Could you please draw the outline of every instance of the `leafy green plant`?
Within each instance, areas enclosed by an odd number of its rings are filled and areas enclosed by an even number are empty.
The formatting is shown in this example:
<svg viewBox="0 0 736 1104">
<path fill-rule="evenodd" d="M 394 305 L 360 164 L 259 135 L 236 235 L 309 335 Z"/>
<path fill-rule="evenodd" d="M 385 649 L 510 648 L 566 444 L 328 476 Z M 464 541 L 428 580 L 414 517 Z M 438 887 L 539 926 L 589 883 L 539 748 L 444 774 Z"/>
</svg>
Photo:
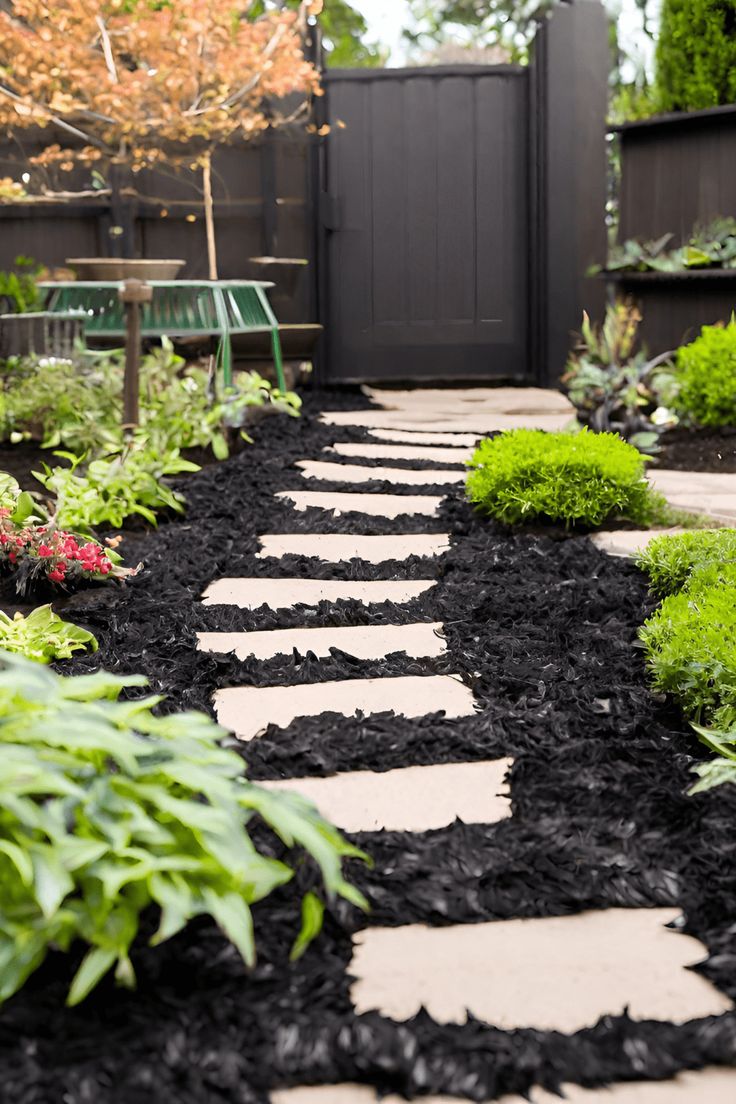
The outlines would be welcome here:
<svg viewBox="0 0 736 1104">
<path fill-rule="evenodd" d="M 164 477 L 199 470 L 199 466 L 181 457 L 177 449 L 160 455 L 149 447 L 134 445 L 118 454 L 88 462 L 81 475 L 76 472 L 85 459 L 59 450 L 54 454 L 70 461 L 70 467 L 44 467 L 44 471 L 32 473 L 56 498 L 55 524 L 64 528 L 87 534 L 98 527 L 120 528 L 127 518 L 137 514 L 155 526 L 157 510 L 169 509 L 184 513 L 184 497 L 163 484 Z"/>
<path fill-rule="evenodd" d="M 650 360 L 645 349 L 637 349 L 637 332 L 641 317 L 634 304 L 620 301 L 607 309 L 603 326 L 592 325 L 585 313 L 580 338 L 568 361 L 562 382 L 582 424 L 598 432 L 616 432 L 643 453 L 657 454 L 661 434 L 677 422 L 677 416 L 664 405 L 673 390 L 673 375 L 666 367 L 674 354 L 666 353 Z"/>
<path fill-rule="evenodd" d="M 656 612 L 649 618 L 640 631 L 653 684 L 656 690 L 671 694 L 689 717 L 724 731 L 736 727 L 736 564 L 714 564 L 701 568 L 691 575 L 684 590 L 666 598 Z"/>
<path fill-rule="evenodd" d="M 653 538 L 636 558 L 637 566 L 649 576 L 651 592 L 660 597 L 666 597 L 683 589 L 693 574 L 713 564 L 736 564 L 736 529 L 725 529 L 690 531 L 679 534 L 665 534 Z"/>
<path fill-rule="evenodd" d="M 364 856 L 318 815 L 313 805 L 301 796 L 264 790 L 245 780 L 240 755 L 219 745 L 223 732 L 206 715 L 194 713 L 156 715 L 152 710 L 160 699 L 119 700 L 122 692 L 146 684 L 142 677 L 117 678 L 106 673 L 66 678 L 18 657 L 5 656 L 0 663 L 0 739 L 3 767 L 0 779 L 0 1002 L 16 992 L 52 948 L 67 952 L 78 939 L 89 948 L 70 985 L 68 1004 L 78 1004 L 114 966 L 116 982 L 130 987 L 136 983 L 130 952 L 143 910 L 157 905 L 161 918 L 152 945 L 168 940 L 197 915 L 211 915 L 248 965 L 256 958 L 251 906 L 293 877 L 289 863 L 261 854 L 248 833 L 249 825 L 261 819 L 288 848 L 297 846 L 319 866 L 328 899 L 338 895 L 362 908 L 366 900 L 343 876 L 342 859 Z M 299 954 L 321 926 L 321 901 L 311 892 L 302 906 L 302 926 L 292 954 Z"/>
<path fill-rule="evenodd" d="M 704 326 L 699 337 L 690 344 L 682 347 L 677 351 L 676 366 L 677 389 L 672 401 L 676 411 L 684 418 L 697 425 L 715 427 L 736 425 L 736 320 L 733 316 L 728 325 Z"/>
<path fill-rule="evenodd" d="M 605 271 L 662 272 L 676 272 L 689 269 L 706 268 L 730 269 L 736 267 L 736 219 L 729 217 L 715 219 L 703 228 L 696 228 L 685 246 L 667 249 L 674 236 L 671 232 L 655 240 L 642 242 L 634 238 L 612 248 L 605 266 Z M 603 271 L 603 266 L 597 265 L 590 269 L 591 275 Z"/>
<path fill-rule="evenodd" d="M 734 30 L 736 7 L 734 0 L 663 0 L 656 54 L 656 70 L 655 93 L 658 109 L 666 112 L 702 109 L 733 103 L 736 98 L 736 36 Z"/>
<path fill-rule="evenodd" d="M 688 791 L 692 795 L 709 790 L 725 783 L 736 783 L 736 725 L 729 731 L 721 731 L 707 728 L 693 723 L 692 727 L 703 744 L 710 750 L 716 753 L 718 758 L 697 765 L 692 769 L 701 779 Z"/>
<path fill-rule="evenodd" d="M 28 313 L 42 310 L 44 302 L 43 295 L 37 285 L 37 279 L 40 268 L 31 258 L 21 255 L 15 258 L 13 270 L 0 272 L 0 313 Z"/>
<path fill-rule="evenodd" d="M 48 604 L 35 609 L 26 617 L 17 612 L 12 618 L 0 609 L 0 651 L 17 653 L 37 662 L 48 663 L 53 660 L 71 658 L 74 652 L 88 648 L 93 652 L 97 651 L 97 641 L 92 633 L 60 618 Z"/>
<path fill-rule="evenodd" d="M 644 525 L 654 524 L 668 513 L 665 501 L 652 491 L 644 476 L 643 460 L 639 452 L 616 435 L 608 433 L 593 433 L 585 429 L 575 435 L 519 428 L 482 441 L 470 462 L 472 470 L 467 479 L 467 491 L 469 499 L 500 522 L 513 524 L 544 518 L 572 525 L 597 526 L 609 518 L 623 517 Z"/>
</svg>

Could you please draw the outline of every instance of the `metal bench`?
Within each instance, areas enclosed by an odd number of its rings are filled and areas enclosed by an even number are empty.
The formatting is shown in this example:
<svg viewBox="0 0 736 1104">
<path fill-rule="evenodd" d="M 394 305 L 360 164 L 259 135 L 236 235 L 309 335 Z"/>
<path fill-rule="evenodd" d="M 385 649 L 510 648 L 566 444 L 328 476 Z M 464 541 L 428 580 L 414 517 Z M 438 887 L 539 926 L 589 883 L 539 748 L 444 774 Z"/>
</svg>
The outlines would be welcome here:
<svg viewBox="0 0 736 1104">
<path fill-rule="evenodd" d="M 149 283 L 153 291 L 152 301 L 142 307 L 141 332 L 143 337 L 169 337 L 218 336 L 217 363 L 227 387 L 232 383 L 232 353 L 231 334 L 269 334 L 278 387 L 286 390 L 279 328 L 265 291 L 274 285 L 270 282 L 237 280 L 201 281 L 175 280 Z M 123 339 L 125 335 L 125 312 L 117 294 L 122 283 L 93 281 L 55 282 L 48 281 L 38 285 L 49 292 L 47 310 L 53 314 L 66 315 L 83 311 L 85 334 L 90 337 Z"/>
</svg>

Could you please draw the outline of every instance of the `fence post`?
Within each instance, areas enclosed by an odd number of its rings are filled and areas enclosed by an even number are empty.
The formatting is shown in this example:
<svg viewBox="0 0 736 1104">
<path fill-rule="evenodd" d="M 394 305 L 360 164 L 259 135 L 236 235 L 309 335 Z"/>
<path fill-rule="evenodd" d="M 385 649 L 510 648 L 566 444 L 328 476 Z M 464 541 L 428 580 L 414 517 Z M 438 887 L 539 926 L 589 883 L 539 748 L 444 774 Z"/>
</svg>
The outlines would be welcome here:
<svg viewBox="0 0 736 1104">
<path fill-rule="evenodd" d="M 556 386 L 565 364 L 572 332 L 579 330 L 583 309 L 597 316 L 605 304 L 603 283 L 585 276 L 588 266 L 605 260 L 607 245 L 605 214 L 607 191 L 606 121 L 609 65 L 608 17 L 599 0 L 568 0 L 556 6 L 541 25 L 535 42 L 531 76 L 532 256 L 532 364 L 541 383 Z"/>
</svg>

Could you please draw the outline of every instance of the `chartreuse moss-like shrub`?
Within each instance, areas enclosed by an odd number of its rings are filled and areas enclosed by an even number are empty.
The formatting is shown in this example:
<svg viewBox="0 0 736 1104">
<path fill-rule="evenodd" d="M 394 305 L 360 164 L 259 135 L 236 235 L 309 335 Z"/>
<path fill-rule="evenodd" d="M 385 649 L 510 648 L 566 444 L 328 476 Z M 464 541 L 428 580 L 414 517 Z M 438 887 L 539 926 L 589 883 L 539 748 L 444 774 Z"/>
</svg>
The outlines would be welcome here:
<svg viewBox="0 0 736 1104">
<path fill-rule="evenodd" d="M 623 517 L 644 525 L 652 524 L 667 510 L 664 500 L 653 492 L 645 479 L 643 459 L 637 449 L 614 433 L 593 433 L 585 429 L 578 434 L 548 433 L 541 430 L 517 429 L 482 441 L 470 462 L 472 470 L 467 479 L 467 493 L 470 500 L 499 521 L 512 524 L 544 518 L 571 525 L 597 526 L 611 517 Z"/>
<path fill-rule="evenodd" d="M 105 673 L 67 678 L 19 657 L 6 656 L 0 666 L 0 1002 L 18 990 L 52 948 L 67 952 L 77 940 L 88 948 L 71 984 L 67 1003 L 78 1004 L 113 967 L 117 982 L 130 987 L 136 981 L 130 954 L 142 911 L 157 905 L 161 917 L 152 944 L 168 940 L 197 915 L 210 915 L 249 965 L 255 958 L 252 906 L 293 877 L 289 864 L 259 852 L 247 828 L 259 819 L 289 848 L 296 847 L 318 864 L 326 893 L 364 906 L 364 898 L 343 877 L 342 859 L 362 856 L 300 796 L 263 790 L 244 779 L 241 756 L 219 745 L 224 732 L 202 713 L 157 716 L 153 710 L 159 699 L 120 700 L 121 691 L 146 683 L 141 677 L 118 678 Z M 303 900 L 301 928 L 291 955 L 297 956 L 321 928 L 323 901 L 311 891 Z"/>
<path fill-rule="evenodd" d="M 736 101 L 736 0 L 663 0 L 656 56 L 656 81 L 655 98 L 658 111 L 674 111 L 704 109 Z"/>
<path fill-rule="evenodd" d="M 683 590 L 666 598 L 640 631 L 654 688 L 672 695 L 689 718 L 701 724 L 722 730 L 736 729 L 736 563 L 712 563 L 692 573 Z"/>
<path fill-rule="evenodd" d="M 736 320 L 732 319 L 727 326 L 705 326 L 696 340 L 678 350 L 676 362 L 676 392 L 672 404 L 677 413 L 687 420 L 704 427 L 736 426 Z"/>
<path fill-rule="evenodd" d="M 653 594 L 662 597 L 676 593 L 684 587 L 693 574 L 712 564 L 736 564 L 736 529 L 724 529 L 714 530 L 692 530 L 680 534 L 664 535 L 653 538 L 636 558 L 637 565 L 649 576 L 650 588 Z"/>
</svg>

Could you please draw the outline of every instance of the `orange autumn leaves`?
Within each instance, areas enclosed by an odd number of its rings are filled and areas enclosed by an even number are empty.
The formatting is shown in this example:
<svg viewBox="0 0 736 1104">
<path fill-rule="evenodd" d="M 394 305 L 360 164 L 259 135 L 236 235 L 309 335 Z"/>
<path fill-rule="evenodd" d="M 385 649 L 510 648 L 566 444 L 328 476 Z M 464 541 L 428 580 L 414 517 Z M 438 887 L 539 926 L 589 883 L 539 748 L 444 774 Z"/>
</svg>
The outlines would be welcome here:
<svg viewBox="0 0 736 1104">
<path fill-rule="evenodd" d="M 110 159 L 123 161 L 138 169 L 185 151 L 188 157 L 236 139 L 246 139 L 286 119 L 278 113 L 279 102 L 296 93 L 298 106 L 320 91 L 318 73 L 302 52 L 305 17 L 319 13 L 322 0 L 305 0 L 298 11 L 275 11 L 254 17 L 252 0 L 61 0 L 14 0 L 10 10 L 0 10 L 0 126 L 12 131 L 52 123 L 63 132 L 59 144 L 47 148 L 40 160 L 59 162 L 65 168 L 80 160 Z"/>
</svg>

